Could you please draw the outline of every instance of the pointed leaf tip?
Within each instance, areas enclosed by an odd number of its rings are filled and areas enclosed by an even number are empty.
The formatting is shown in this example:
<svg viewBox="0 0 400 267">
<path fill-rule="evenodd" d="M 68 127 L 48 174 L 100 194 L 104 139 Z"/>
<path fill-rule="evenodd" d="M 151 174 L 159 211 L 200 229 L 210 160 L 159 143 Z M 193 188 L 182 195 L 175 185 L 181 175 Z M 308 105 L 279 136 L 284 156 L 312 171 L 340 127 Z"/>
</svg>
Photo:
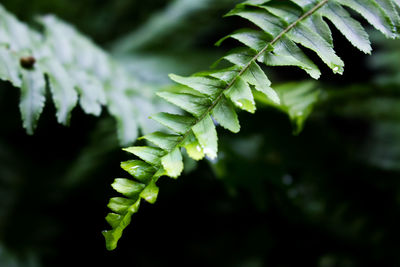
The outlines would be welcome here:
<svg viewBox="0 0 400 267">
<path fill-rule="evenodd" d="M 149 164 L 155 166 L 159 166 L 160 162 L 160 158 L 166 154 L 167 153 L 163 150 L 158 148 L 142 146 L 143 147 L 135 146 L 137 147 L 132 147 L 124 148 L 123 150 L 125 151 L 133 154 L 140 158 Z"/>
</svg>

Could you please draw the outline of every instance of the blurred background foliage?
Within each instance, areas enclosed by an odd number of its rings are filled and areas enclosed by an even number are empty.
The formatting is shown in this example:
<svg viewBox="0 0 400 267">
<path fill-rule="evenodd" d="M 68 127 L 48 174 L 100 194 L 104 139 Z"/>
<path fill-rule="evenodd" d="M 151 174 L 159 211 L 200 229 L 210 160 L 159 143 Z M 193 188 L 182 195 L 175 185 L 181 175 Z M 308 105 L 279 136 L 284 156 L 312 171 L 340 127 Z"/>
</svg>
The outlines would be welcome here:
<svg viewBox="0 0 400 267">
<path fill-rule="evenodd" d="M 86 115 L 82 110 L 75 108 L 69 128 L 56 123 L 54 106 L 46 105 L 35 136 L 28 136 L 22 128 L 18 108 L 19 92 L 8 83 L 0 82 L 0 266 L 69 266 L 73 264 L 95 266 L 314 266 L 322 267 L 346 266 L 400 266 L 399 246 L 400 204 L 400 43 L 373 35 L 375 52 L 374 56 L 364 56 L 344 41 L 340 34 L 334 31 L 337 50 L 347 64 L 344 76 L 334 76 L 320 64 L 324 74 L 320 81 L 300 82 L 306 78 L 300 70 L 285 67 L 269 70 L 272 80 L 284 87 L 303 88 L 299 103 L 307 103 L 307 115 L 296 117 L 296 109 L 278 110 L 259 97 L 259 111 L 254 115 L 242 114 L 242 133 L 235 135 L 221 131 L 219 158 L 212 162 L 203 161 L 177 181 L 162 180 L 159 201 L 154 206 L 144 205 L 115 252 L 106 252 L 100 231 L 105 228 L 106 203 L 113 193 L 110 185 L 115 175 L 126 176 L 119 168 L 119 162 L 129 157 L 120 150 L 114 121 L 105 110 L 99 118 Z M 69 22 L 113 54 L 133 75 L 150 86 L 143 89 L 155 91 L 170 85 L 167 74 L 173 72 L 184 76 L 205 69 L 230 47 L 218 48 L 211 46 L 220 37 L 236 28 L 241 21 L 220 18 L 237 0 L 178 0 L 174 1 L 94 0 L 77 1 L 67 0 L 1 0 L 1 4 L 24 21 L 33 23 L 34 16 L 51 13 Z M 297 137 L 292 132 L 304 127 Z"/>
</svg>

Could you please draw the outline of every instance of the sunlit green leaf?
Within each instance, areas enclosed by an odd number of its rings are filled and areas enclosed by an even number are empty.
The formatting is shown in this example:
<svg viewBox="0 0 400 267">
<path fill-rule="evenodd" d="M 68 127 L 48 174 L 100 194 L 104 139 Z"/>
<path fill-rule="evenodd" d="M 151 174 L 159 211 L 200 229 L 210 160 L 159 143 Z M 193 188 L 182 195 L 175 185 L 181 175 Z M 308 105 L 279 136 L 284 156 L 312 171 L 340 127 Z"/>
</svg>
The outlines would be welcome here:
<svg viewBox="0 0 400 267">
<path fill-rule="evenodd" d="M 238 117 L 231 102 L 224 96 L 223 95 L 221 99 L 218 103 L 212 112 L 212 115 L 215 120 L 223 127 L 235 133 L 239 132 L 240 130 L 240 126 L 239 122 Z"/>
<path fill-rule="evenodd" d="M 145 185 L 136 182 L 128 179 L 118 178 L 119 179 L 115 179 L 114 183 L 112 185 L 113 188 L 118 192 L 129 198 L 133 198 L 138 195 L 139 195 L 140 191 L 141 193 L 145 187 Z"/>
<path fill-rule="evenodd" d="M 247 70 L 242 76 L 243 80 L 244 80 L 255 87 L 255 89 L 263 93 L 268 97 L 274 102 L 279 104 L 280 100 L 276 92 L 270 87 L 271 83 L 267 76 L 266 75 L 257 63 L 253 62 L 252 62 Z"/>
<path fill-rule="evenodd" d="M 155 172 L 155 170 L 153 166 L 140 160 L 129 160 L 131 161 L 126 161 L 121 163 L 121 168 L 128 172 L 130 174 L 138 180 L 145 183 L 152 177 Z"/>
<path fill-rule="evenodd" d="M 165 113 L 159 113 L 157 114 L 152 116 L 151 118 L 156 121 L 177 133 L 181 134 L 185 134 L 194 124 L 196 120 L 192 117 L 191 117 L 180 115 Z"/>
<path fill-rule="evenodd" d="M 204 158 L 204 151 L 197 139 L 194 135 L 193 132 L 190 132 L 190 133 L 186 138 L 183 144 L 182 144 L 185 149 L 186 149 L 187 153 L 192 159 L 196 160 L 200 160 Z"/>
<path fill-rule="evenodd" d="M 166 133 L 159 132 L 155 132 L 148 135 L 142 137 L 141 139 L 145 139 L 156 145 L 162 149 L 165 150 L 169 151 L 173 149 L 181 139 L 182 137 L 178 135 L 164 134 Z"/>
<path fill-rule="evenodd" d="M 131 153 L 135 155 L 151 165 L 156 165 L 156 166 L 160 165 L 160 158 L 165 155 L 165 151 L 161 149 L 152 147 L 148 147 L 144 146 L 145 147 L 133 147 L 125 148 L 124 151 Z"/>
<path fill-rule="evenodd" d="M 169 153 L 161 158 L 162 165 L 165 170 L 167 173 L 167 175 L 173 178 L 177 178 L 181 173 L 183 170 L 184 165 L 183 167 L 182 155 L 180 151 L 180 148 L 177 147 Z"/>
<path fill-rule="evenodd" d="M 194 134 L 198 140 L 205 154 L 212 159 L 215 159 L 217 155 L 218 147 L 218 141 L 217 134 L 214 123 L 209 115 L 207 115 L 207 116 L 194 126 L 193 129 Z"/>
<path fill-rule="evenodd" d="M 247 111 L 251 113 L 254 113 L 256 108 L 255 105 L 254 99 L 250 88 L 248 85 L 242 78 L 238 77 L 237 79 L 231 87 L 225 93 L 228 98 L 239 108 Z"/>
<path fill-rule="evenodd" d="M 201 116 L 207 109 L 210 104 L 210 100 L 206 98 L 186 93 L 182 94 L 166 92 L 160 92 L 162 93 L 158 93 L 158 95 L 166 100 L 171 103 L 175 105 L 192 114 L 197 117 Z"/>
</svg>

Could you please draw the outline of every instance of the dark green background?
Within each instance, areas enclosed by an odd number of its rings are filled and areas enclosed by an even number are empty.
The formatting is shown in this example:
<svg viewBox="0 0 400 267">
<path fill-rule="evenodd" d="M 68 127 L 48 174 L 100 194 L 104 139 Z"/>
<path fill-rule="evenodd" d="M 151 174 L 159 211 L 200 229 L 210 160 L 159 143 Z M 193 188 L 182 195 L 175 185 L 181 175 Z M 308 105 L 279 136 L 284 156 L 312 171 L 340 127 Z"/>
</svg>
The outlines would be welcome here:
<svg viewBox="0 0 400 267">
<path fill-rule="evenodd" d="M 317 266 L 321 267 L 374 266 L 400 266 L 399 246 L 400 204 L 400 106 L 399 81 L 394 78 L 400 59 L 398 51 L 390 55 L 389 59 L 365 56 L 347 43 L 337 31 L 333 31 L 338 54 L 347 62 L 344 76 L 335 76 L 310 52 L 325 74 L 320 82 L 324 92 L 301 136 L 294 136 L 287 116 L 269 108 L 260 108 L 255 115 L 240 114 L 242 130 L 237 136 L 220 130 L 220 150 L 217 162 L 200 162 L 196 169 L 175 181 L 165 178 L 160 181 L 160 195 L 156 205 L 144 204 L 125 233 L 116 251 L 106 252 L 101 231 L 108 227 L 105 221 L 107 200 L 115 195 L 110 186 L 115 177 L 128 177 L 119 167 L 119 162 L 130 158 L 127 154 L 120 152 L 113 121 L 105 110 L 100 118 L 85 115 L 80 109 L 74 110 L 70 127 L 57 125 L 50 97 L 35 136 L 28 136 L 22 128 L 18 107 L 19 91 L 7 83 L 0 84 L 0 266 L 275 266 Z M 125 58 L 129 55 L 149 57 L 165 65 L 165 71 L 186 74 L 206 68 L 223 52 L 238 44 L 229 41 L 223 49 L 211 46 L 218 38 L 243 25 L 241 20 L 220 18 L 236 1 L 218 1 L 187 16 L 182 24 L 134 48 L 121 51 L 114 49 L 117 40 L 138 29 L 156 13 L 165 10 L 171 2 L 166 0 L 136 1 L 1 0 L 2 4 L 21 19 L 34 25 L 33 17 L 51 12 L 74 25 L 101 45 Z M 302 72 L 293 68 L 277 68 L 270 71 L 274 81 L 282 82 L 309 78 Z M 375 48 L 380 53 L 400 50 L 399 43 L 382 40 Z M 374 69 L 375 63 L 395 69 L 383 78 L 384 68 Z M 163 56 L 173 60 L 171 67 L 163 61 Z M 149 67 L 143 70 L 151 77 L 153 70 Z"/>
</svg>

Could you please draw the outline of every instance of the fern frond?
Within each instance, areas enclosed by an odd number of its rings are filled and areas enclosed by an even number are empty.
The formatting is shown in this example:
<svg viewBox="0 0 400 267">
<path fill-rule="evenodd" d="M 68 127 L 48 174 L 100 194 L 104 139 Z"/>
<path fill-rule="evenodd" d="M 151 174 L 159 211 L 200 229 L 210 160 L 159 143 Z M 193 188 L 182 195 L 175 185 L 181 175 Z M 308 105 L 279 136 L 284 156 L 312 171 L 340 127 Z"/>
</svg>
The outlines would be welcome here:
<svg viewBox="0 0 400 267">
<path fill-rule="evenodd" d="M 228 68 L 199 73 L 189 77 L 171 75 L 171 79 L 185 87 L 181 91 L 158 93 L 162 98 L 187 112 L 184 116 L 165 113 L 156 114 L 153 119 L 168 127 L 172 134 L 157 133 L 143 138 L 153 143 L 157 147 L 132 147 L 125 150 L 141 159 L 122 163 L 122 168 L 130 173 L 137 181 L 132 181 L 117 179 L 113 187 L 128 198 L 110 199 L 109 208 L 113 211 L 106 218 L 113 230 L 103 232 L 108 250 L 115 249 L 123 231 L 130 222 L 132 214 L 137 212 L 142 199 L 154 204 L 158 194 L 157 180 L 163 176 L 178 177 L 183 169 L 181 149 L 184 148 L 193 159 L 198 160 L 206 156 L 212 159 L 216 158 L 218 149 L 216 123 L 235 133 L 240 130 L 238 118 L 234 107 L 252 113 L 256 110 L 254 95 L 261 94 L 275 105 L 288 112 L 293 119 L 306 117 L 318 95 L 307 85 L 292 93 L 289 88 L 281 88 L 281 93 L 271 88 L 271 83 L 260 64 L 268 66 L 298 66 L 314 78 L 321 76 L 318 67 L 306 55 L 300 46 L 307 48 L 315 52 L 326 65 L 335 73 L 343 74 L 344 62 L 336 55 L 330 30 L 324 19 L 330 20 L 357 49 L 370 54 L 371 48 L 367 33 L 358 21 L 350 16 L 346 8 L 350 8 L 356 11 L 386 36 L 392 38 L 399 37 L 399 30 L 396 26 L 397 11 L 393 1 L 355 0 L 294 0 L 290 1 L 250 0 L 236 6 L 227 16 L 239 16 L 248 20 L 257 26 L 259 30 L 249 29 L 242 29 L 222 39 L 218 44 L 229 38 L 234 38 L 246 46 L 234 50 L 217 62 L 216 67 L 223 59 L 234 65 Z M 300 120 L 296 122 L 297 128 L 296 132 L 300 131 L 304 122 Z M 296 102 L 296 94 L 302 96 L 302 102 Z"/>
<path fill-rule="evenodd" d="M 137 101 L 144 104 L 141 106 L 153 106 L 154 98 L 151 94 L 142 93 L 146 90 L 154 92 L 149 86 L 136 79 L 118 62 L 110 55 L 84 36 L 71 26 L 53 16 L 38 17 L 38 22 L 43 28 L 43 32 L 36 31 L 18 20 L 0 5 L 0 79 L 11 82 L 14 86 L 21 89 L 20 109 L 24 127 L 29 134 L 33 134 L 45 104 L 46 87 L 50 89 L 51 95 L 56 108 L 56 115 L 59 123 L 68 124 L 71 112 L 79 104 L 85 113 L 97 116 L 101 114 L 103 107 L 107 107 L 110 114 L 116 119 L 119 139 L 122 145 L 127 145 L 133 142 L 138 136 L 138 128 L 143 128 L 142 111 L 137 109 Z M 31 66 L 22 64 L 24 60 L 31 60 Z"/>
</svg>

